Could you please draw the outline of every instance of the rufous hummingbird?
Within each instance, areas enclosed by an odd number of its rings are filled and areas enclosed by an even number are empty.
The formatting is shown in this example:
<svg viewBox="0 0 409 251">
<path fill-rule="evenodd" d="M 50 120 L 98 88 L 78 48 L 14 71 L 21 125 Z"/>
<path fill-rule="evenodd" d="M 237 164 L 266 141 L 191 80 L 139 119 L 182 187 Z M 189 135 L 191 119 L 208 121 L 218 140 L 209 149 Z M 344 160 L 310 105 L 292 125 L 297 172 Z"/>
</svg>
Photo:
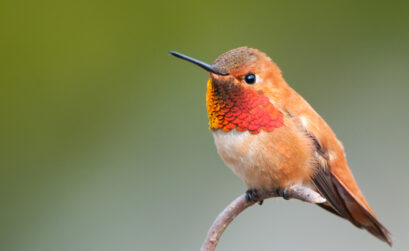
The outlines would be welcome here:
<svg viewBox="0 0 409 251">
<path fill-rule="evenodd" d="M 210 65 L 171 50 L 170 54 L 198 65 L 210 73 L 210 77 L 207 83 L 207 93 L 206 98 L 209 124 L 219 154 L 227 166 L 242 179 L 246 186 L 249 199 L 255 198 L 258 190 L 284 189 L 292 186 L 303 185 L 312 188 L 326 198 L 327 202 L 317 205 L 349 221 L 357 227 L 365 229 L 379 239 L 392 245 L 390 233 L 379 221 L 362 194 L 348 166 L 342 144 L 329 126 L 311 106 L 294 90 L 285 81 L 278 66 L 265 54 L 256 49 L 241 47 L 229 51 L 221 55 Z"/>
</svg>

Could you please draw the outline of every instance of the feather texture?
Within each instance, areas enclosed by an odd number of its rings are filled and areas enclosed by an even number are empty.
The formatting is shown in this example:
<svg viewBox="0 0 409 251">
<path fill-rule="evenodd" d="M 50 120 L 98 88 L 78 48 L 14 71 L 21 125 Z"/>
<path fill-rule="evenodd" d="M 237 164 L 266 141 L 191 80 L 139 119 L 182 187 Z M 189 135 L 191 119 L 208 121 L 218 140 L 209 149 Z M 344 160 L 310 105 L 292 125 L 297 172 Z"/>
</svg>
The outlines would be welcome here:
<svg viewBox="0 0 409 251">
<path fill-rule="evenodd" d="M 286 83 L 278 66 L 267 56 L 258 50 L 242 47 L 223 54 L 215 62 L 214 67 L 228 73 L 228 77 L 211 73 L 208 85 L 207 101 L 210 124 L 219 154 L 225 162 L 244 182 L 249 189 L 264 189 L 283 188 L 294 185 L 308 185 L 317 189 L 329 202 L 320 207 L 348 220 L 357 227 L 365 229 L 378 238 L 392 245 L 392 241 L 389 232 L 378 220 L 359 188 L 348 166 L 342 144 L 329 126 L 311 106 L 295 91 Z M 247 85 L 243 78 L 248 73 L 254 74 L 258 79 L 255 84 Z"/>
</svg>

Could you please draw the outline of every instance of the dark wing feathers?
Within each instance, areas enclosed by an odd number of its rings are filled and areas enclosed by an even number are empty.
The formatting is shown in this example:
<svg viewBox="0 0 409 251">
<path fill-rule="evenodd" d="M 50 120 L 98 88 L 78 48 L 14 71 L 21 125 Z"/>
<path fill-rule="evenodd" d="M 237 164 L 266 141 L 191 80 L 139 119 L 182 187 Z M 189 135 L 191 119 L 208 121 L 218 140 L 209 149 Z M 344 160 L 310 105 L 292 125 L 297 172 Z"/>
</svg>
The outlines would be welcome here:
<svg viewBox="0 0 409 251">
<path fill-rule="evenodd" d="M 323 168 L 321 166 L 313 178 L 313 182 L 319 191 L 328 201 L 330 205 L 318 204 L 319 206 L 348 220 L 359 228 L 364 228 L 379 239 L 386 242 L 392 247 L 392 242 L 389 231 L 367 210 L 365 208 L 342 183 L 338 178 L 331 173 L 329 167 Z"/>
<path fill-rule="evenodd" d="M 344 203 L 343 199 L 338 192 L 336 188 L 332 182 L 331 173 L 328 167 L 322 168 L 320 167 L 318 171 L 313 178 L 313 182 L 317 188 L 328 201 L 332 207 L 338 214 L 340 216 L 346 219 L 351 221 L 355 225 L 357 225 L 353 219 L 348 209 Z"/>
<path fill-rule="evenodd" d="M 351 212 L 353 212 L 353 217 L 354 221 L 350 221 L 360 228 L 364 228 L 376 237 L 381 240 L 387 242 L 392 247 L 392 241 L 390 232 L 380 223 L 378 219 L 361 204 L 349 190 L 336 176 L 332 175 L 332 179 L 333 183 L 343 200 L 348 202 L 347 209 Z"/>
<path fill-rule="evenodd" d="M 392 247 L 392 242 L 389 231 L 377 220 L 377 218 L 362 205 L 342 182 L 331 172 L 331 168 L 328 163 L 328 155 L 325 149 L 321 145 L 318 139 L 314 135 L 307 131 L 305 131 L 312 140 L 314 144 L 317 158 L 319 158 L 324 161 L 318 161 L 322 166 L 317 166 L 317 171 L 312 180 L 319 192 L 326 198 L 328 203 L 318 204 L 320 207 L 332 213 L 348 220 L 358 228 L 364 228 L 379 239 L 386 242 Z"/>
<path fill-rule="evenodd" d="M 341 181 L 331 172 L 330 167 L 326 165 L 325 167 L 319 166 L 315 175 L 312 179 L 313 183 L 319 191 L 327 200 L 329 204 L 323 204 L 319 206 L 339 216 L 348 220 L 358 228 L 364 228 L 379 239 L 386 242 L 392 247 L 392 242 L 389 231 L 361 204 Z M 317 152 L 320 157 L 323 150 L 320 146 Z"/>
</svg>

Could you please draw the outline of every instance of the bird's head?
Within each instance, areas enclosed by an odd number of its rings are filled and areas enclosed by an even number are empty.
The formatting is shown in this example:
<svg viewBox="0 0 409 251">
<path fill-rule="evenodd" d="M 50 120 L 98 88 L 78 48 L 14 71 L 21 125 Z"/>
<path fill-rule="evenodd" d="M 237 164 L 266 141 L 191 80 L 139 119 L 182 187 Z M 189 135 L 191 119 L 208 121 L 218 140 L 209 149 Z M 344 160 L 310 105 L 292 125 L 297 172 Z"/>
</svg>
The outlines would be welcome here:
<svg viewBox="0 0 409 251">
<path fill-rule="evenodd" d="M 252 133 L 259 133 L 261 130 L 270 131 L 283 125 L 283 116 L 273 105 L 277 90 L 283 82 L 280 70 L 267 55 L 255 49 L 245 47 L 241 47 L 229 51 L 221 55 L 210 65 L 176 52 L 169 52 L 173 55 L 193 63 L 201 67 L 210 73 L 210 77 L 207 84 L 207 104 L 210 128 L 215 130 L 220 129 L 227 131 L 234 129 L 240 131 L 244 131 L 248 130 Z"/>
</svg>

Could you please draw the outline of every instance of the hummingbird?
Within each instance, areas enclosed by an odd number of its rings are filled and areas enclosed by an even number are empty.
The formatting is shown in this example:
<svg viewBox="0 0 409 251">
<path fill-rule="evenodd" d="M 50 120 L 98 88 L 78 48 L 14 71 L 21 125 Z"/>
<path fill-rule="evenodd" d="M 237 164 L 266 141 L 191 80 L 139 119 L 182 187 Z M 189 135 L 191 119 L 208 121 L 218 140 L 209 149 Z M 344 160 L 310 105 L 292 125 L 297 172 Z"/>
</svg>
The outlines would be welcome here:
<svg viewBox="0 0 409 251">
<path fill-rule="evenodd" d="M 256 49 L 245 47 L 240 47 L 221 54 L 211 65 L 171 50 L 169 53 L 177 57 L 195 64 L 209 72 L 210 76 L 207 82 L 206 102 L 210 128 L 219 155 L 226 165 L 243 181 L 247 188 L 247 199 L 257 201 L 257 191 L 279 189 L 283 191 L 287 188 L 299 185 L 307 186 L 321 194 L 327 201 L 318 206 L 349 221 L 357 227 L 365 229 L 379 239 L 392 246 L 392 240 L 389 232 L 380 222 L 361 192 L 348 166 L 343 146 L 330 127 L 305 99 L 287 84 L 278 66 L 264 53 Z"/>
</svg>

